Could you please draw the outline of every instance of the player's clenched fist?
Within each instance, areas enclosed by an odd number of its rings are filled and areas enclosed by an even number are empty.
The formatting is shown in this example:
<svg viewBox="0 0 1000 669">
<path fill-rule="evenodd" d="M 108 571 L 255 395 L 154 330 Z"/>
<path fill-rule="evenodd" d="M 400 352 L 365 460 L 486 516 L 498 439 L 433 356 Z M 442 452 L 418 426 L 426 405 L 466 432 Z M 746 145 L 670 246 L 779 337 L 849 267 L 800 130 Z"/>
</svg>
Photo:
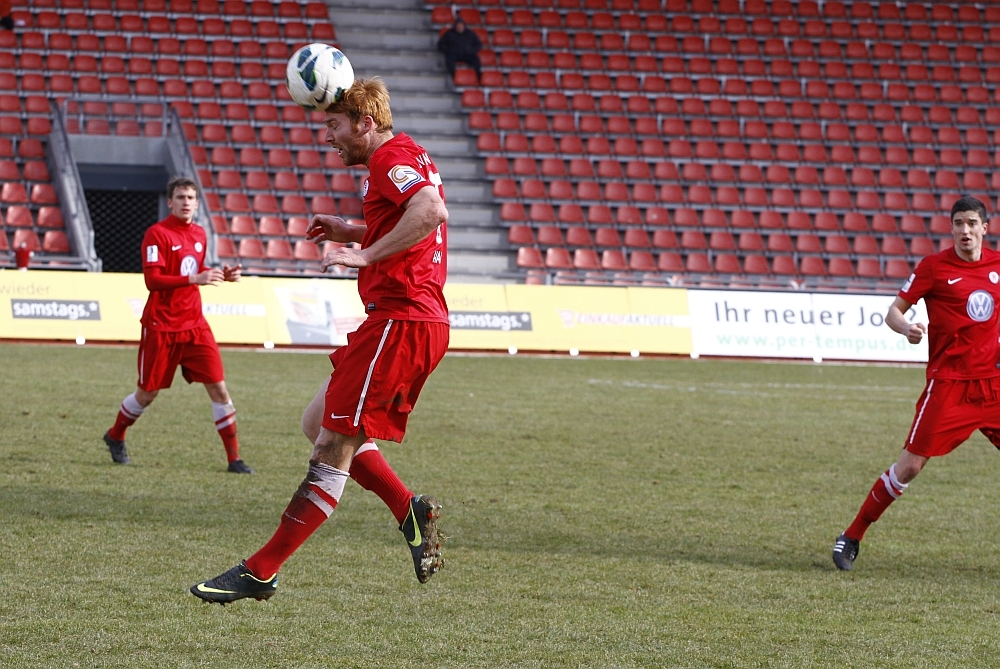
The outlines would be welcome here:
<svg viewBox="0 0 1000 669">
<path fill-rule="evenodd" d="M 914 345 L 919 344 L 927 331 L 927 326 L 923 323 L 911 323 L 906 334 L 907 340 Z"/>
</svg>

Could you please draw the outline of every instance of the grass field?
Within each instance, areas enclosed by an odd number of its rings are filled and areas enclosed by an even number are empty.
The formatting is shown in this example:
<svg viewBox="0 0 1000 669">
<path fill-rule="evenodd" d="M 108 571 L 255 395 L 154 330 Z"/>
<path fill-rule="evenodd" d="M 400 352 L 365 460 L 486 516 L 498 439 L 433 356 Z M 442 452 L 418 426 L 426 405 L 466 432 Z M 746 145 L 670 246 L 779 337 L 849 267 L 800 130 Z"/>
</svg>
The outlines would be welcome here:
<svg viewBox="0 0 1000 669">
<path fill-rule="evenodd" d="M 381 501 L 351 483 L 333 516 L 284 567 L 278 595 L 266 604 L 247 600 L 224 608 L 203 604 L 186 591 L 192 583 L 225 570 L 265 542 L 304 473 L 310 447 L 298 430 L 299 415 L 329 369 L 323 356 L 239 351 L 224 352 L 246 461 L 260 472 L 252 477 L 229 475 L 203 388 L 176 381 L 128 434 L 133 466 L 113 466 L 100 438 L 135 379 L 134 349 L 0 345 L 0 667 L 975 667 L 1000 665 L 1000 568 L 997 487 L 1000 457 L 980 436 L 929 468 L 868 534 L 853 573 L 836 573 L 829 558 L 833 540 L 852 518 L 873 480 L 895 459 L 922 384 L 922 369 L 764 364 L 751 362 L 447 357 L 424 391 L 404 445 L 383 444 L 385 455 L 413 489 L 437 495 L 444 504 L 447 566 L 424 587 L 417 583 L 404 542 Z"/>
</svg>

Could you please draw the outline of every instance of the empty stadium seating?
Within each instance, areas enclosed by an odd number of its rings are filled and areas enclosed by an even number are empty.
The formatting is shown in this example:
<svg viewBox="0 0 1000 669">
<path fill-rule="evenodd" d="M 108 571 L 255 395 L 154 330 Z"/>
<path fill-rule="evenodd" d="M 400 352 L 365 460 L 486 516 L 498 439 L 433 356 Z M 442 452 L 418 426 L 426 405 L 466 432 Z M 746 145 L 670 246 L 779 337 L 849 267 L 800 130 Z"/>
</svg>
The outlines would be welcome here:
<svg viewBox="0 0 1000 669">
<path fill-rule="evenodd" d="M 300 246 L 303 219 L 313 213 L 337 213 L 346 217 L 361 216 L 359 185 L 366 172 L 344 168 L 335 152 L 324 150 L 321 121 L 290 102 L 283 84 L 286 59 L 296 47 L 314 41 L 336 43 L 335 31 L 324 2 L 215 0 L 31 0 L 30 7 L 15 7 L 14 19 L 21 25 L 16 32 L 0 31 L 0 206 L 5 244 L 22 228 L 36 234 L 21 236 L 37 246 L 38 256 L 67 253 L 66 237 L 53 234 L 63 225 L 45 161 L 45 144 L 51 128 L 50 100 L 66 102 L 68 132 L 102 135 L 161 136 L 166 106 L 178 112 L 208 199 L 223 261 L 242 261 L 248 273 L 294 273 L 317 270 L 315 247 Z M 251 226 L 236 223 L 237 217 L 251 220 Z"/>
<path fill-rule="evenodd" d="M 834 288 L 896 286 L 922 256 L 949 244 L 947 210 L 962 192 L 979 196 L 991 213 L 997 204 L 1000 127 L 1000 5 L 838 2 L 740 0 L 461 0 L 426 4 L 437 27 L 461 17 L 484 41 L 482 83 L 467 69 L 454 77 L 497 201 L 520 267 L 567 282 L 662 283 L 734 282 L 815 284 Z M 610 228 L 623 233 L 606 243 L 569 233 L 581 227 L 591 233 Z M 1000 219 L 991 220 L 991 231 L 1000 233 Z"/>
</svg>

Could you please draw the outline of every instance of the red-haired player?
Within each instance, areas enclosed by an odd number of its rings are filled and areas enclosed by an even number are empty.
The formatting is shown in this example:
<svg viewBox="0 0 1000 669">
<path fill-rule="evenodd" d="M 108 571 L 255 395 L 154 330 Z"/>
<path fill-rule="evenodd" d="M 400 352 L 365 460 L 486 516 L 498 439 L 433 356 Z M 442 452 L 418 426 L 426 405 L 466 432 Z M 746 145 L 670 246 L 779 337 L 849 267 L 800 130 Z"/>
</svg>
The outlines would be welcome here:
<svg viewBox="0 0 1000 669">
<path fill-rule="evenodd" d="M 203 383 L 211 400 L 215 424 L 226 451 L 229 473 L 254 473 L 240 458 L 234 410 L 224 379 L 224 372 L 219 350 L 211 330 L 203 315 L 198 285 L 217 285 L 223 281 L 240 281 L 241 267 L 208 268 L 204 264 L 206 249 L 206 232 L 193 222 L 198 206 L 198 188 L 196 182 L 186 177 L 176 177 L 167 184 L 167 202 L 172 214 L 148 229 L 142 241 L 143 269 L 146 285 L 150 292 L 141 321 L 143 327 L 138 356 L 138 388 L 123 400 L 115 424 L 103 435 L 114 462 L 121 464 L 129 463 L 125 440 L 125 432 L 142 414 L 162 389 L 170 387 L 178 365 L 186 381 Z"/>
<path fill-rule="evenodd" d="M 1000 351 L 997 303 L 1000 299 L 1000 254 L 983 244 L 987 224 L 985 205 L 973 197 L 963 197 L 952 206 L 951 215 L 954 247 L 924 258 L 903 286 L 889 310 L 884 323 L 915 345 L 928 335 L 927 384 L 916 406 L 915 417 L 898 460 L 876 480 L 853 522 L 836 540 L 832 558 L 837 568 L 850 571 L 859 551 L 859 544 L 869 526 L 906 490 L 931 457 L 946 455 L 963 443 L 978 428 L 1000 449 Z M 908 322 L 904 315 L 919 299 L 924 298 L 930 325 Z"/>
<path fill-rule="evenodd" d="M 244 598 L 266 599 L 275 594 L 280 566 L 330 516 L 340 499 L 348 476 L 378 495 L 391 510 L 408 545 L 418 580 L 425 583 L 441 566 L 437 526 L 440 506 L 430 497 L 413 494 L 395 474 L 371 439 L 401 440 L 421 388 L 446 351 L 449 337 L 449 318 L 443 291 L 446 275 L 446 209 L 439 174 L 425 150 L 404 134 L 393 135 L 388 92 L 380 79 L 357 80 L 340 101 L 325 111 L 326 141 L 338 150 L 345 165 L 366 165 L 371 173 L 363 188 L 365 225 L 352 225 L 337 217 L 315 216 L 308 236 L 336 242 L 359 242 L 361 249 L 341 248 L 327 254 L 322 267 L 337 265 L 359 268 L 358 289 L 369 318 L 348 339 L 348 344 L 330 356 L 335 370 L 303 414 L 303 430 L 314 446 L 308 472 L 283 514 L 278 529 L 266 545 L 242 563 L 216 577 L 192 586 L 191 593 L 207 601 L 225 603 Z"/>
</svg>

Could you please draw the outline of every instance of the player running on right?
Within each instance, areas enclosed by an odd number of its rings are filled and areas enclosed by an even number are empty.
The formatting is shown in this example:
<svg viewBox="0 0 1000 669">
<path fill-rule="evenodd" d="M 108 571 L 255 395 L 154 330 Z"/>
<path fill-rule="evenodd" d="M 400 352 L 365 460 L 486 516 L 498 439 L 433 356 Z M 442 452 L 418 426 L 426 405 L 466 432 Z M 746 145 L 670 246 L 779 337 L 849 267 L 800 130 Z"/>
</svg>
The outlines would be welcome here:
<svg viewBox="0 0 1000 669">
<path fill-rule="evenodd" d="M 954 247 L 924 258 L 903 286 L 888 312 L 884 323 L 916 345 L 927 333 L 929 346 L 926 386 L 917 403 L 915 417 L 898 460 L 876 481 L 853 522 L 837 539 L 833 551 L 833 561 L 838 569 L 850 570 L 858 554 L 860 542 L 869 526 L 877 520 L 889 505 L 901 495 L 931 457 L 946 455 L 964 442 L 978 428 L 1000 449 L 1000 352 L 997 303 L 1000 298 L 1000 254 L 983 245 L 987 222 L 985 205 L 974 197 L 963 197 L 952 206 L 951 215 Z M 908 322 L 903 314 L 922 297 L 925 301 L 930 325 Z"/>
</svg>

